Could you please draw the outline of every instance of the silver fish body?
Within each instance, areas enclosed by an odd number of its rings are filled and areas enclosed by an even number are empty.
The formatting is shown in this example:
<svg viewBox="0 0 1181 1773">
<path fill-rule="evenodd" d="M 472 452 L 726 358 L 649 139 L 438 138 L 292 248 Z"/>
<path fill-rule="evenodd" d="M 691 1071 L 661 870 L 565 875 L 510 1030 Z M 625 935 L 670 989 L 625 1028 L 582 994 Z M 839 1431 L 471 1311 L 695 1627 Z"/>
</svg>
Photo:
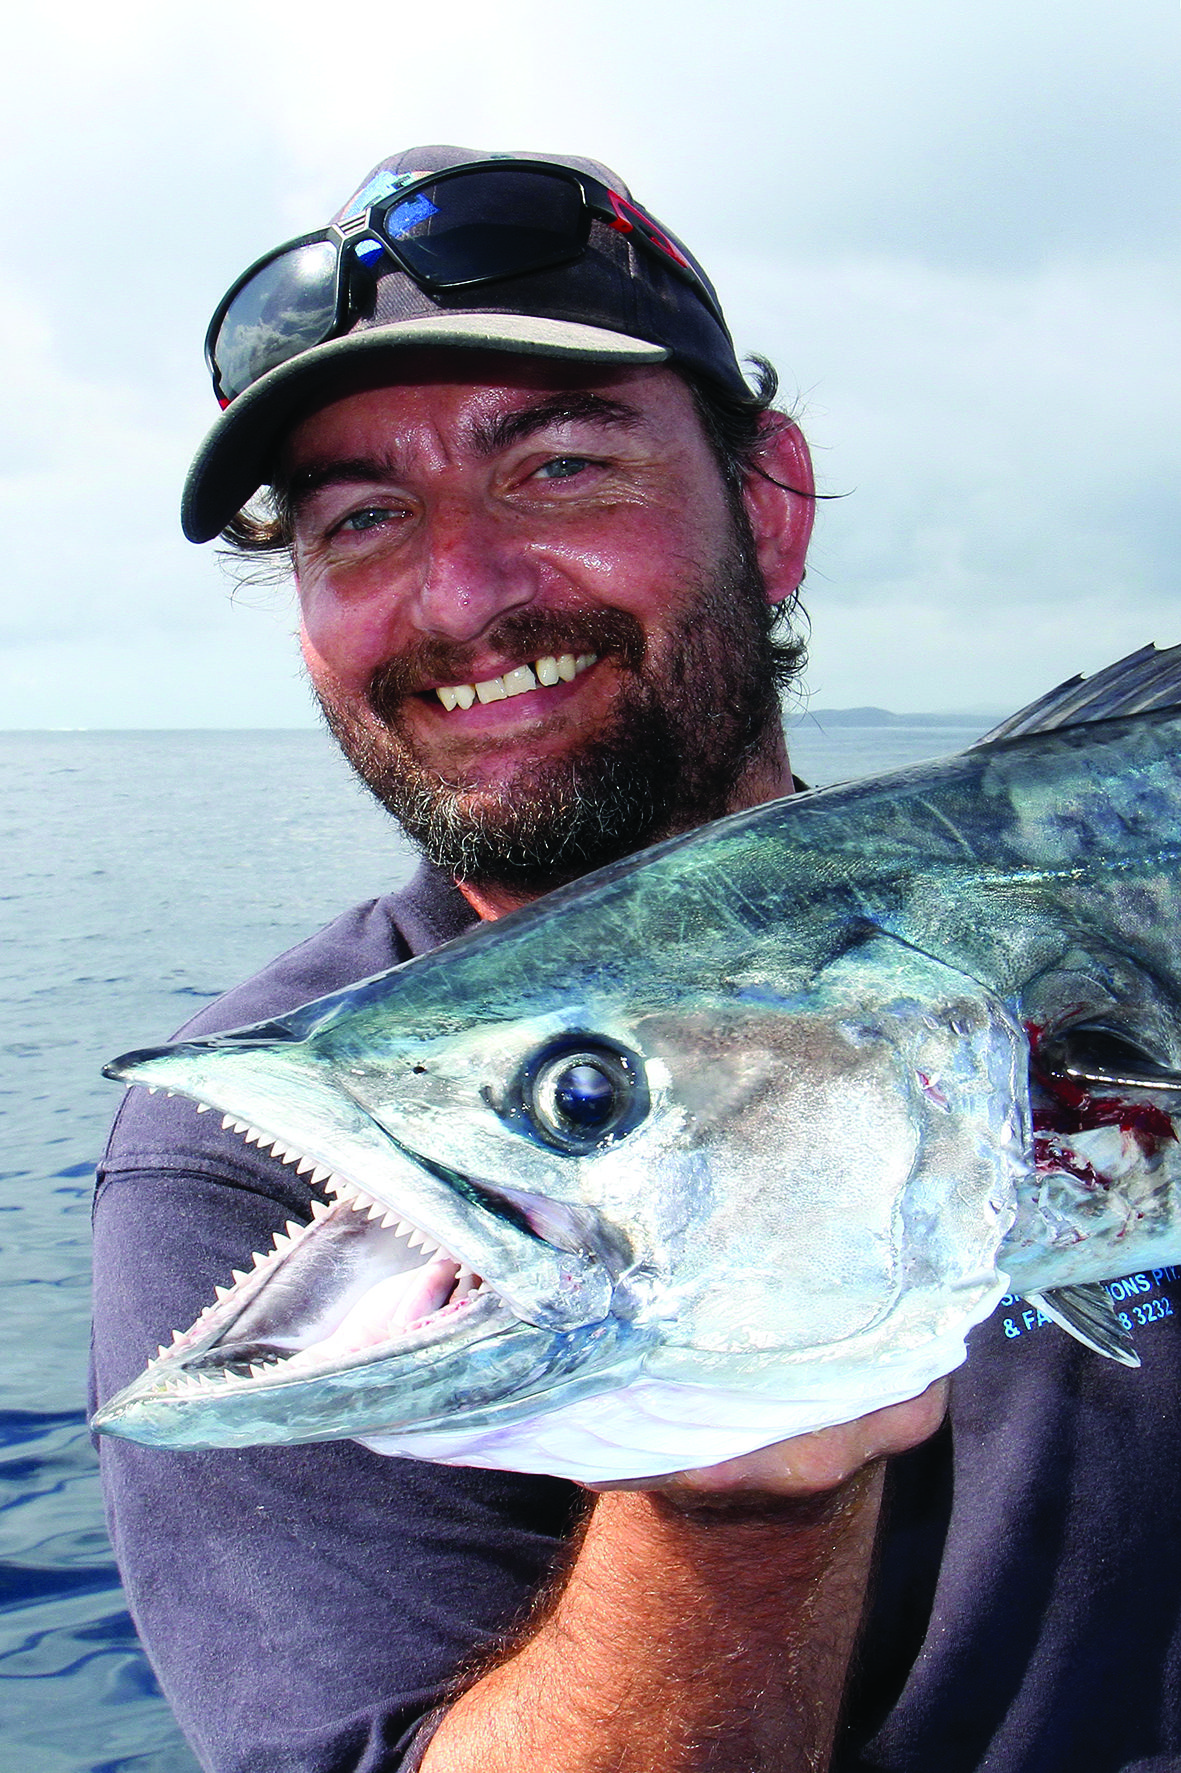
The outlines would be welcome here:
<svg viewBox="0 0 1181 1773">
<path fill-rule="evenodd" d="M 963 1359 L 965 1334 L 1011 1289 L 1033 1297 L 1091 1345 L 1134 1363 L 1096 1283 L 1180 1259 L 1181 984 L 1176 961 L 1181 820 L 1181 651 L 1143 654 L 1040 708 L 1027 726 L 947 761 L 757 808 L 623 862 L 404 966 L 258 1027 L 125 1056 L 111 1074 L 195 1096 L 285 1159 L 300 1158 L 326 1190 L 310 1225 L 289 1232 L 96 1419 L 99 1428 L 153 1444 L 198 1447 L 355 1436 L 382 1451 L 606 1481 L 700 1466 L 912 1396 Z"/>
</svg>

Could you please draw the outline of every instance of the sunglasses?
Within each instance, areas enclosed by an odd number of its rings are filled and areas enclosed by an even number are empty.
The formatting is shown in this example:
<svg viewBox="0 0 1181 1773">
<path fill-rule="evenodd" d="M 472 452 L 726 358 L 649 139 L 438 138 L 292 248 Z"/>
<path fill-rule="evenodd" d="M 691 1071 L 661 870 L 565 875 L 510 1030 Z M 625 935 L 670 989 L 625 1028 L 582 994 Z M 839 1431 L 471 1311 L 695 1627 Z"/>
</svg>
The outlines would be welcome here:
<svg viewBox="0 0 1181 1773">
<path fill-rule="evenodd" d="M 388 259 L 428 293 L 469 289 L 573 262 L 586 251 L 594 218 L 634 240 L 690 286 L 723 328 L 725 324 L 711 290 L 675 240 L 638 206 L 588 175 L 545 163 L 492 161 L 472 163 L 437 173 L 379 174 L 364 188 L 340 222 L 286 243 L 254 263 L 223 297 L 207 333 L 205 351 L 217 398 L 223 408 L 269 371 L 343 332 L 358 315 L 371 310 L 377 272 Z"/>
</svg>

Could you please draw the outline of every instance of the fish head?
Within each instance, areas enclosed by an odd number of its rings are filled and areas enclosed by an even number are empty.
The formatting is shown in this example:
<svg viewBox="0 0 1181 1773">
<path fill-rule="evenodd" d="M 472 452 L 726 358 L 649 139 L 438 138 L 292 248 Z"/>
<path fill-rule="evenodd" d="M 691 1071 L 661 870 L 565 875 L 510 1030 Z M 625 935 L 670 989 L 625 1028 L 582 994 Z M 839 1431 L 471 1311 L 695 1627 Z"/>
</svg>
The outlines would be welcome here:
<svg viewBox="0 0 1181 1773">
<path fill-rule="evenodd" d="M 891 1345 L 939 1344 L 991 1309 L 1004 1286 L 995 1264 L 1027 1143 L 1025 1038 L 1000 1001 L 976 981 L 870 925 L 835 926 L 819 963 L 815 943 L 743 941 L 740 955 L 707 950 L 570 967 L 561 956 L 494 929 L 265 1025 L 124 1057 L 112 1074 L 190 1095 L 321 1171 L 336 1200 L 235 1286 L 98 1417 L 99 1428 L 165 1444 L 212 1445 L 404 1431 L 423 1436 L 467 1420 L 474 1431 L 507 1414 L 551 1410 L 576 1393 L 620 1385 L 637 1372 L 789 1396 L 793 1369 L 835 1348 L 860 1357 Z M 454 1277 L 479 1276 L 480 1287 L 417 1319 L 402 1310 L 408 1232 L 437 1244 Z M 400 1302 L 390 1315 L 379 1306 L 382 1287 Z"/>
</svg>

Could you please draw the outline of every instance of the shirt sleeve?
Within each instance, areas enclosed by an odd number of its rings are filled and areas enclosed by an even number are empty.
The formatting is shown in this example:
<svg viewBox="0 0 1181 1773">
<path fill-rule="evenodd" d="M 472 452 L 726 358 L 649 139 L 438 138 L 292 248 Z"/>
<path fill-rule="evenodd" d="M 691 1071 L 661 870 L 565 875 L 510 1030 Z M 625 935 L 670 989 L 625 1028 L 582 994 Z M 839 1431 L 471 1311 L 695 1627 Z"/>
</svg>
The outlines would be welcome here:
<svg viewBox="0 0 1181 1773">
<path fill-rule="evenodd" d="M 179 1453 L 102 1438 L 101 1459 L 109 1522 L 133 1617 L 166 1696 L 208 1773 L 391 1773 L 416 1766 L 432 1731 L 429 1721 L 464 1663 L 510 1626 L 551 1571 L 585 1498 L 564 1482 L 378 1457 L 354 1443 Z M 102 1400 L 132 1378 L 176 1328 L 187 1327 L 233 1267 L 242 1267 L 292 1212 L 292 1201 L 272 1196 L 196 1153 L 189 1170 L 145 1164 L 105 1170 L 96 1201 L 93 1393 Z"/>
</svg>

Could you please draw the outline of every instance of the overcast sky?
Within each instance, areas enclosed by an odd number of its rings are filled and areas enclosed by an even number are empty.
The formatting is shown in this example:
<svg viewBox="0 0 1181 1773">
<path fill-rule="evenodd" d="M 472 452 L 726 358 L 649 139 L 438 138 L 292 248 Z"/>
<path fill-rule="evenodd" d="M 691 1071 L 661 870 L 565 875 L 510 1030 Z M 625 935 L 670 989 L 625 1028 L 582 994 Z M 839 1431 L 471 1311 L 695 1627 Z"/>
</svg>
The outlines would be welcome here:
<svg viewBox="0 0 1181 1773">
<path fill-rule="evenodd" d="M 7 26 L 0 82 L 4 227 L 0 234 L 1 727 L 299 726 L 314 723 L 293 647 L 291 598 L 281 591 L 232 600 L 212 553 L 181 540 L 175 508 L 188 457 L 215 415 L 200 348 L 211 308 L 246 263 L 288 236 L 320 226 L 373 162 L 395 149 L 430 141 L 591 154 L 616 166 L 642 202 L 686 238 L 718 282 L 739 349 L 770 354 L 816 448 L 824 504 L 805 593 L 813 620 L 812 700 L 819 706 L 1010 710 L 1070 672 L 1093 669 L 1148 640 L 1181 642 L 1177 579 L 1181 295 L 1177 247 L 1179 12 L 1176 0 L 986 0 L 738 0 L 709 8 L 681 0 L 400 5 L 108 0 L 21 10 Z"/>
</svg>

